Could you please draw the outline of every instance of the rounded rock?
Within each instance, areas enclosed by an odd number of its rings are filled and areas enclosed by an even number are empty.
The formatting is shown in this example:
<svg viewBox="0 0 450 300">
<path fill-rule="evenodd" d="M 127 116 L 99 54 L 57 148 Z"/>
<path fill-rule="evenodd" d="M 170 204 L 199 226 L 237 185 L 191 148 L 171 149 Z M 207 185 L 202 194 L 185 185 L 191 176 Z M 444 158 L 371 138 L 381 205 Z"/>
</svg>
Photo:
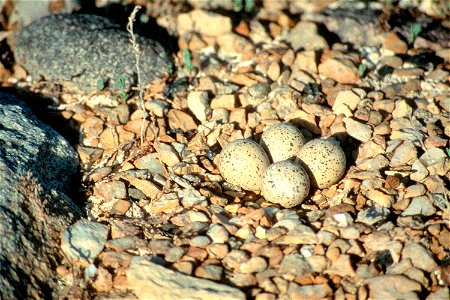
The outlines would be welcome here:
<svg viewBox="0 0 450 300">
<path fill-rule="evenodd" d="M 301 148 L 306 142 L 305 138 L 299 129 L 295 126 L 289 123 L 281 123 L 270 126 L 263 134 L 259 143 L 268 154 L 272 161 L 272 162 L 276 162 L 292 158 L 293 157 L 298 157 Z"/>
<path fill-rule="evenodd" d="M 261 186 L 262 180 L 269 163 L 269 159 L 262 147 L 252 140 L 246 139 L 238 139 L 226 145 L 221 151 L 219 161 L 219 169 L 222 176 L 226 181 L 247 190 L 254 191 L 259 191 Z"/>
<path fill-rule="evenodd" d="M 300 151 L 299 157 L 304 168 L 307 172 L 310 178 L 312 185 L 321 189 L 330 187 L 341 179 L 346 169 L 346 157 L 344 152 L 338 144 L 326 139 L 315 139 L 305 144 Z"/>
<path fill-rule="evenodd" d="M 309 193 L 310 187 L 310 181 L 307 173 L 300 164 L 289 160 L 277 162 L 268 167 L 262 185 L 262 194 L 267 201 L 279 204 L 284 207 L 287 208 L 293 207 L 302 203 Z"/>
</svg>

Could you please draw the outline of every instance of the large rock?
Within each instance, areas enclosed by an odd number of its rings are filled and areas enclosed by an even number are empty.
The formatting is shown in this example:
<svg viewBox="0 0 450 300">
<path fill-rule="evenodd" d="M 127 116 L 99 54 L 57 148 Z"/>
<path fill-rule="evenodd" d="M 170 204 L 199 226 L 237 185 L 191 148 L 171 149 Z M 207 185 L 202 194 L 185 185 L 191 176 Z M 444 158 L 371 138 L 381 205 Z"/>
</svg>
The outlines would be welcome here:
<svg viewBox="0 0 450 300">
<path fill-rule="evenodd" d="M 17 62 L 23 65 L 32 77 L 37 78 L 42 77 L 48 81 L 62 84 L 69 90 L 85 92 L 97 91 L 99 81 L 112 88 L 117 90 L 117 81 L 121 76 L 125 76 L 125 87 L 137 86 L 137 74 L 135 66 L 135 59 L 129 33 L 122 27 L 105 18 L 93 15 L 75 14 L 58 14 L 44 17 L 37 20 L 22 29 L 17 36 L 15 54 Z M 171 71 L 172 65 L 168 56 L 162 46 L 154 40 L 137 35 L 137 40 L 140 50 L 140 67 L 142 84 L 145 85 Z"/>
<path fill-rule="evenodd" d="M 77 169 L 77 156 L 69 144 L 50 127 L 38 121 L 22 101 L 11 95 L 0 93 L 0 253 L 0 299 L 56 298 L 59 287 L 55 270 L 61 259 L 61 254 L 55 250 L 59 248 L 59 232 L 72 223 L 81 216 L 80 210 L 65 194 Z"/>
<path fill-rule="evenodd" d="M 195 299 L 202 300 L 218 299 L 229 300 L 246 299 L 245 294 L 241 291 L 235 288 L 204 279 L 196 278 L 167 269 L 151 261 L 151 257 L 143 257 L 134 257 L 126 273 L 128 286 L 139 299 Z"/>
</svg>

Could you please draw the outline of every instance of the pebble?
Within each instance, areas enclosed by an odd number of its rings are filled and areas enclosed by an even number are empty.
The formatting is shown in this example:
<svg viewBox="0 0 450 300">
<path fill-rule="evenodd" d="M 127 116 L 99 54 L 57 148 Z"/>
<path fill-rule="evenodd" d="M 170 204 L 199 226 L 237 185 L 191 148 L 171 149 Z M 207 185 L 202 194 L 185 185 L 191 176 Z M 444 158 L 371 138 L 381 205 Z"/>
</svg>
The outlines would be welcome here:
<svg viewBox="0 0 450 300">
<path fill-rule="evenodd" d="M 416 216 L 414 215 L 423 216 L 431 216 L 435 214 L 436 213 L 436 209 L 434 208 L 433 204 L 427 196 L 421 196 L 419 197 L 414 197 L 409 205 L 406 210 L 403 211 L 401 215 L 404 216 Z"/>
<path fill-rule="evenodd" d="M 215 36 L 215 37 L 231 32 L 232 26 L 231 19 L 222 15 L 198 9 L 196 9 L 186 13 L 182 13 L 177 16 L 177 31 L 179 35 L 183 35 L 191 31 L 199 32 L 201 34 L 207 36 Z"/>
<path fill-rule="evenodd" d="M 188 295 L 193 298 L 200 299 L 246 299 L 245 294 L 241 291 L 235 288 L 213 282 L 209 280 L 191 277 L 165 268 L 151 261 L 151 258 L 147 256 L 142 256 L 133 258 L 129 267 L 126 271 L 126 275 L 128 283 L 128 288 L 140 299 L 180 299 L 184 298 Z"/>
<path fill-rule="evenodd" d="M 229 234 L 225 227 L 219 224 L 211 224 L 210 228 L 208 229 L 207 234 L 211 239 L 213 243 L 219 243 L 219 244 L 223 243 L 227 241 L 229 237 Z"/>
<path fill-rule="evenodd" d="M 210 108 L 209 105 L 209 97 L 207 92 L 203 91 L 193 91 L 188 94 L 187 101 L 187 103 L 188 107 L 198 120 L 202 122 L 207 120 Z"/>
<path fill-rule="evenodd" d="M 311 273 L 312 271 L 311 267 L 304 257 L 301 255 L 297 253 L 291 253 L 293 254 L 286 255 L 284 256 L 278 269 L 278 271 L 282 274 L 290 274 L 296 276 L 303 276 Z"/>
<path fill-rule="evenodd" d="M 287 293 L 290 295 L 290 299 L 324 299 L 332 295 L 333 291 L 327 283 L 320 284 L 306 285 L 301 286 L 290 281 Z"/>
<path fill-rule="evenodd" d="M 291 29 L 289 33 L 286 37 L 286 39 L 291 45 L 294 50 L 309 50 L 328 49 L 328 44 L 324 38 L 320 35 L 319 35 L 317 26 L 315 23 L 307 21 L 300 21 Z"/>
<path fill-rule="evenodd" d="M 267 263 L 265 259 L 261 257 L 252 257 L 247 261 L 241 264 L 239 270 L 242 273 L 258 273 L 263 271 L 268 267 Z"/>
<path fill-rule="evenodd" d="M 341 60 L 330 58 L 320 64 L 318 68 L 320 75 L 330 78 L 334 80 L 339 83 L 346 84 L 351 84 L 356 83 L 360 81 L 357 68 L 355 67 L 353 63 L 347 60 Z"/>
<path fill-rule="evenodd" d="M 226 255 L 223 259 L 223 263 L 226 268 L 233 270 L 239 270 L 241 265 L 249 260 L 249 256 L 243 251 L 239 250 L 233 250 L 226 254 Z"/>
<path fill-rule="evenodd" d="M 63 232 L 61 242 L 61 249 L 68 258 L 73 261 L 82 260 L 93 261 L 104 248 L 109 231 L 109 227 L 102 224 L 85 220 L 80 220 Z"/>
<path fill-rule="evenodd" d="M 100 196 L 107 201 L 109 201 L 115 199 L 123 199 L 127 197 L 127 191 L 124 183 L 120 181 L 114 181 L 110 182 L 104 182 L 97 184 L 94 188 L 94 193 Z"/>
<path fill-rule="evenodd" d="M 382 45 L 384 49 L 391 51 L 396 54 L 406 54 L 408 50 L 408 46 L 407 43 L 400 39 L 400 38 L 397 34 L 393 32 L 388 32 Z"/>
<path fill-rule="evenodd" d="M 377 223 L 386 219 L 390 215 L 390 211 L 388 208 L 384 207 L 374 206 L 372 206 L 368 208 L 359 212 L 357 216 L 357 222 L 361 222 L 368 225 L 373 225 Z"/>
<path fill-rule="evenodd" d="M 209 264 L 211 265 L 199 266 L 195 271 L 195 276 L 202 278 L 218 281 L 222 279 L 223 268 L 221 266 L 215 265 Z"/>
<path fill-rule="evenodd" d="M 309 227 L 305 225 L 299 224 L 298 224 L 291 230 L 285 235 L 278 238 L 273 241 L 273 243 L 282 245 L 297 244 L 314 244 L 318 242 L 317 237 L 314 231 Z"/>
<path fill-rule="evenodd" d="M 372 130 L 371 126 L 362 123 L 347 117 L 343 119 L 348 135 L 360 141 L 365 142 L 369 141 L 372 136 L 372 134 L 373 130 Z"/>
<path fill-rule="evenodd" d="M 329 268 L 323 272 L 326 274 L 335 275 L 343 277 L 354 277 L 356 274 L 351 262 L 350 257 L 350 255 L 345 254 L 341 254 L 337 260 L 333 262 L 333 263 L 330 268 Z"/>
<path fill-rule="evenodd" d="M 229 279 L 231 283 L 238 287 L 246 287 L 253 286 L 257 284 L 255 276 L 254 276 L 251 274 L 232 273 Z"/>
<path fill-rule="evenodd" d="M 370 189 L 367 193 L 367 198 L 380 205 L 388 208 L 392 206 L 394 204 L 395 200 L 394 196 L 390 195 L 387 194 L 379 190 L 374 189 Z"/>
<path fill-rule="evenodd" d="M 332 108 L 333 112 L 337 115 L 342 113 L 343 114 L 347 117 L 351 117 L 353 115 L 353 111 L 354 111 L 361 100 L 359 96 L 357 94 L 350 90 L 347 90 L 343 91 L 339 91 L 334 101 Z"/>
<path fill-rule="evenodd" d="M 412 242 L 408 242 L 404 247 L 402 254 L 402 258 L 406 259 L 407 258 L 411 259 L 411 261 L 415 267 L 416 267 L 427 272 L 431 272 L 437 268 L 437 265 L 433 258 L 429 252 L 425 247 L 418 243 Z"/>
<path fill-rule="evenodd" d="M 417 282 L 413 280 L 409 279 L 405 276 L 401 275 L 382 275 L 366 279 L 365 281 L 368 285 L 369 290 L 369 294 L 372 299 L 419 299 L 417 292 L 421 291 L 421 285 Z"/>
<path fill-rule="evenodd" d="M 404 142 L 404 143 L 396 148 L 391 159 L 390 166 L 393 167 L 397 167 L 408 164 L 410 162 L 414 159 L 417 158 L 417 150 L 413 143 L 411 142 Z"/>
</svg>

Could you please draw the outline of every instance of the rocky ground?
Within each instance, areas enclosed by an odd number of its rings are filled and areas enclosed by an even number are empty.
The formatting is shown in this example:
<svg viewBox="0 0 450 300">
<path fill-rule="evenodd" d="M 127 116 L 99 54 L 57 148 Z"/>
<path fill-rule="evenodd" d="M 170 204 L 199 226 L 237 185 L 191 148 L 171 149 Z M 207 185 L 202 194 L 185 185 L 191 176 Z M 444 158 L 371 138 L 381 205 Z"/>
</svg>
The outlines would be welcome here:
<svg viewBox="0 0 450 300">
<path fill-rule="evenodd" d="M 184 298 L 275 299 L 448 299 L 450 279 L 450 211 L 449 198 L 450 166 L 450 25 L 445 1 L 356 2 L 338 1 L 256 1 L 210 1 L 194 1 L 153 1 L 145 4 L 137 20 L 143 27 L 153 17 L 169 38 L 158 39 L 172 56 L 176 68 L 160 70 L 161 76 L 143 91 L 145 110 L 149 112 L 141 141 L 143 111 L 137 88 L 110 90 L 92 81 L 81 87 L 94 89 L 79 91 L 65 83 L 26 77 L 31 71 L 14 62 L 14 34 L 23 24 L 7 21 L 15 14 L 6 3 L 3 8 L 0 37 L 0 90 L 51 102 L 50 109 L 30 102 L 39 117 L 53 125 L 76 148 L 80 163 L 80 191 L 73 199 L 85 213 L 85 217 L 60 233 L 62 258 L 55 267 L 62 287 L 61 297 L 93 299 L 180 299 Z M 347 156 L 347 170 L 340 182 L 326 189 L 314 189 L 301 206 L 288 209 L 269 203 L 256 192 L 248 192 L 224 182 L 217 167 L 220 149 L 235 138 L 251 138 L 258 141 L 266 126 L 287 121 L 298 126 L 307 138 L 332 137 L 339 141 Z M 106 1 L 97 1 L 99 13 L 111 13 Z M 53 0 L 52 13 L 68 10 Z M 133 4 L 119 4 L 129 16 Z"/>
</svg>

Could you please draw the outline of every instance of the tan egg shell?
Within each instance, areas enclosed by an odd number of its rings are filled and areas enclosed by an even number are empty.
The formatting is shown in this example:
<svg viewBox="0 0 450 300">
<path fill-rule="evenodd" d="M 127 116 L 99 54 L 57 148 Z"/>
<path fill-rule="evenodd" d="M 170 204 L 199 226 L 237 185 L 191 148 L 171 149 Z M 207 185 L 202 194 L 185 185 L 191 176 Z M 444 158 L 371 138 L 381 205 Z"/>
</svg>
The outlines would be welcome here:
<svg viewBox="0 0 450 300">
<path fill-rule="evenodd" d="M 346 159 L 345 154 L 341 147 L 332 141 L 324 139 L 316 139 L 310 141 L 304 145 L 300 151 L 299 156 L 303 166 L 308 173 L 312 185 L 322 189 L 329 187 L 341 179 L 346 169 Z"/>
<path fill-rule="evenodd" d="M 309 193 L 310 187 L 310 181 L 307 173 L 299 163 L 290 160 L 286 160 L 271 164 L 266 171 L 262 186 L 262 194 L 265 199 L 270 202 L 279 204 L 285 208 L 289 208 L 301 204 Z"/>
<path fill-rule="evenodd" d="M 264 149 L 272 160 L 272 162 L 282 161 L 288 159 L 292 157 L 298 157 L 300 149 L 305 143 L 306 141 L 303 135 L 299 129 L 295 126 L 289 123 L 281 123 L 270 126 L 261 136 L 260 144 Z"/>
<path fill-rule="evenodd" d="M 219 159 L 219 170 L 223 178 L 228 182 L 238 186 L 246 190 L 255 191 L 259 191 L 261 186 L 262 180 L 269 163 L 269 158 L 260 145 L 253 141 L 248 139 L 238 139 L 226 145 L 221 151 Z"/>
</svg>

